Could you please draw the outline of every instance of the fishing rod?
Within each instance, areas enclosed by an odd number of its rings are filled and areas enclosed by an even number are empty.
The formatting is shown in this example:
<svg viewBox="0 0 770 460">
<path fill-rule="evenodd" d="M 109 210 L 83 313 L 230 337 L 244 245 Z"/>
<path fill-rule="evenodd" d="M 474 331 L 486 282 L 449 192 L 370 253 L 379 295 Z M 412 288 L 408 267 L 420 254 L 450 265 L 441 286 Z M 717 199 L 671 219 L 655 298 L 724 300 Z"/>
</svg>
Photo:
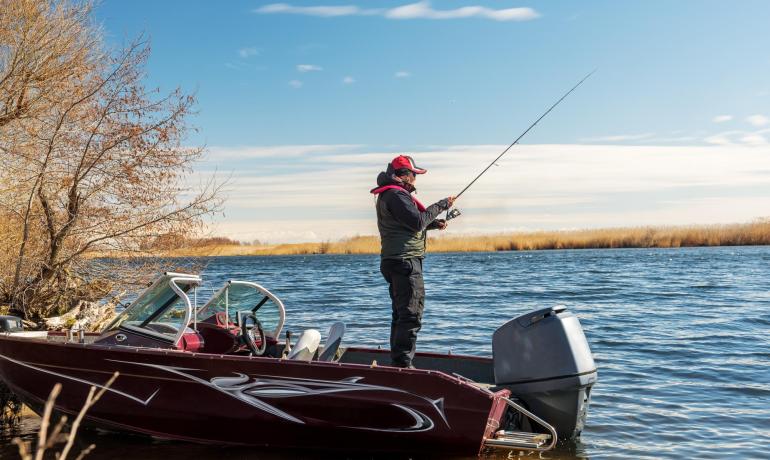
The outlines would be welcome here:
<svg viewBox="0 0 770 460">
<path fill-rule="evenodd" d="M 560 98 L 518 137 L 465 187 L 455 196 L 455 199 L 459 198 L 466 191 L 501 158 L 528 133 L 533 128 L 558 105 L 594 73 L 596 72 L 596 68 L 584 77 Z M 462 214 L 458 209 L 451 209 L 451 206 L 446 212 L 446 220 L 450 220 Z"/>
</svg>

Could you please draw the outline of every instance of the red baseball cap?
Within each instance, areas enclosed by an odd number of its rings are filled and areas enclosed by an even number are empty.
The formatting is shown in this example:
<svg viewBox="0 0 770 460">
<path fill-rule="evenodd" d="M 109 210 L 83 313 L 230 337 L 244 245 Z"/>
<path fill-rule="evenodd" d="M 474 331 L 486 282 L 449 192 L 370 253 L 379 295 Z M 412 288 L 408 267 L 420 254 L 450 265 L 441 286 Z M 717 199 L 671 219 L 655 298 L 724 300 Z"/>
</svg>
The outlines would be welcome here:
<svg viewBox="0 0 770 460">
<path fill-rule="evenodd" d="M 407 169 L 411 171 L 416 174 L 423 174 L 427 172 L 427 170 L 418 167 L 410 156 L 400 155 L 392 160 L 391 165 L 394 170 Z"/>
</svg>

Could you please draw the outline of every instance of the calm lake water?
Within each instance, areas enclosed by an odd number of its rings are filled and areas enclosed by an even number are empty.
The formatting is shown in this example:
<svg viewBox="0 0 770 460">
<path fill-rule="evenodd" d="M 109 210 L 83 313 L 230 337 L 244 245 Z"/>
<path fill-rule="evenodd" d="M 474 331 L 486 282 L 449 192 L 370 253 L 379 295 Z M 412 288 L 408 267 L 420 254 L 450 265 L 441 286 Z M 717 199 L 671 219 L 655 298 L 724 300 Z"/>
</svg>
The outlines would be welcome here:
<svg viewBox="0 0 770 460">
<path fill-rule="evenodd" d="M 581 442 L 571 448 L 541 455 L 545 458 L 579 459 L 632 458 L 770 458 L 770 247 L 724 247 L 716 248 L 552 251 L 429 255 L 425 262 L 427 292 L 426 311 L 418 349 L 490 356 L 492 332 L 505 321 L 528 310 L 562 304 L 580 317 L 599 368 L 599 380 L 594 389 L 587 423 Z M 204 274 L 215 289 L 230 277 L 262 283 L 286 302 L 288 328 L 296 332 L 312 326 L 324 332 L 336 320 L 347 322 L 346 344 L 387 345 L 390 311 L 385 284 L 379 273 L 377 256 L 312 256 L 209 258 Z M 345 458 L 337 454 L 263 452 L 257 449 L 223 449 L 188 444 L 151 441 L 141 437 L 88 433 L 78 442 L 98 445 L 90 459 L 134 458 L 138 459 L 213 458 Z M 37 426 L 37 418 L 25 419 L 20 433 L 28 438 Z M 4 437 L 0 457 L 15 458 L 15 448 Z"/>
</svg>

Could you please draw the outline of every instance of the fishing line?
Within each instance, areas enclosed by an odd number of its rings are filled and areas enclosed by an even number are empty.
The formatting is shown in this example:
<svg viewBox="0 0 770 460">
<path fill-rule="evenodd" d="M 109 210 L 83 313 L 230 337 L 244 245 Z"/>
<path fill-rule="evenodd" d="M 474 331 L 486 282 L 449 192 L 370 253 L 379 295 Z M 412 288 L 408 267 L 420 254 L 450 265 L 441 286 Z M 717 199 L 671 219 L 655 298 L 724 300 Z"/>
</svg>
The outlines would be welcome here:
<svg viewBox="0 0 770 460">
<path fill-rule="evenodd" d="M 494 165 L 533 128 L 558 105 L 568 96 L 593 74 L 596 72 L 596 68 L 584 77 L 559 99 L 520 135 L 485 168 L 467 185 L 455 196 L 455 199 L 459 198 L 466 191 L 485 173 Z M 446 221 L 461 215 L 458 209 L 451 210 L 451 206 L 447 211 Z"/>
</svg>

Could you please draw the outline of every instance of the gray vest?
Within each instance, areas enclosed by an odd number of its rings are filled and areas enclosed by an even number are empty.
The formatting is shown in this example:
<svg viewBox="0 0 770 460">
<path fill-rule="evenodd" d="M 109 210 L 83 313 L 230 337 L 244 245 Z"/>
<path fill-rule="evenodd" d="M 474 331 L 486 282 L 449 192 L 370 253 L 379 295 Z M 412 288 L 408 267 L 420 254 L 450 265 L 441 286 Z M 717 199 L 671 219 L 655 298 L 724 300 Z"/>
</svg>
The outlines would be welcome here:
<svg viewBox="0 0 770 460">
<path fill-rule="evenodd" d="M 399 259 L 415 257 L 424 257 L 426 246 L 427 231 L 423 230 L 415 232 L 405 226 L 397 221 L 387 208 L 383 199 L 378 197 L 376 206 L 378 222 L 378 227 L 381 240 L 381 259 Z M 388 193 L 397 193 L 395 192 L 385 192 Z"/>
</svg>

